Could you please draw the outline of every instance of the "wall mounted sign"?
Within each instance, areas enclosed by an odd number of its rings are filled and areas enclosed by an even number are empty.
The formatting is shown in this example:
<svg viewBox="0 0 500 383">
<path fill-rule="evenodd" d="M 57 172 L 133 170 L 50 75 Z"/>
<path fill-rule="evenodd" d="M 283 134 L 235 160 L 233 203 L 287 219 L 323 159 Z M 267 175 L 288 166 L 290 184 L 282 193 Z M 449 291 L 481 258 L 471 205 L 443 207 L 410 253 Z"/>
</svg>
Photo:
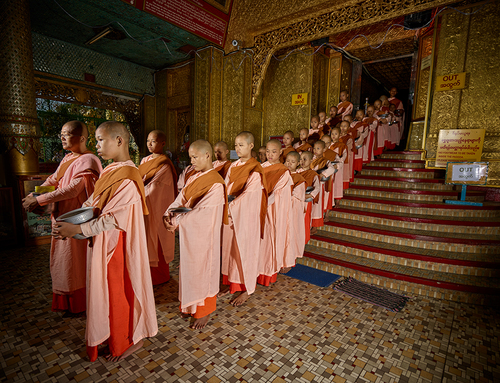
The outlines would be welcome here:
<svg viewBox="0 0 500 383">
<path fill-rule="evenodd" d="M 487 175 L 488 171 L 488 162 L 460 162 L 458 163 L 451 162 L 447 163 L 446 184 L 459 184 L 482 185 L 486 184 Z"/>
<path fill-rule="evenodd" d="M 464 73 L 453 74 L 442 76 L 438 76 L 436 82 L 436 91 L 442 91 L 459 89 L 463 89 L 465 86 L 466 76 L 466 72 L 462 72 Z"/>
<path fill-rule="evenodd" d="M 226 12 L 202 0 L 123 0 L 139 9 L 149 13 L 183 29 L 220 46 L 224 45 L 230 17 L 232 1 L 227 0 L 220 2 L 222 7 Z"/>
<path fill-rule="evenodd" d="M 285 146 L 283 142 L 283 136 L 271 136 L 270 135 L 269 140 L 278 140 L 281 144 L 283 149 Z"/>
<path fill-rule="evenodd" d="M 460 129 L 456 130 L 440 130 L 439 133 L 438 141 L 435 164 L 436 167 L 445 167 L 447 162 L 468 161 L 477 162 L 481 160 L 483 145 L 484 141 L 485 129 Z"/>
<path fill-rule="evenodd" d="M 308 103 L 308 93 L 301 93 L 299 94 L 293 94 L 292 97 L 292 105 L 307 105 Z"/>
</svg>

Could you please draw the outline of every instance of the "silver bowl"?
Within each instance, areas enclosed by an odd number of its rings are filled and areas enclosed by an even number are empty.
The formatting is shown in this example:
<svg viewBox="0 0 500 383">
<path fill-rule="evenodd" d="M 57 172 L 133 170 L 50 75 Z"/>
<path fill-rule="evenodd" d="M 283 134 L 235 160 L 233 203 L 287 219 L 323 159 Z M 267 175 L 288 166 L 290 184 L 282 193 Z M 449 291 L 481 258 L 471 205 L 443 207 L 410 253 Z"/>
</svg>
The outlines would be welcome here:
<svg viewBox="0 0 500 383">
<path fill-rule="evenodd" d="M 65 222 L 77 225 L 90 221 L 94 218 L 94 207 L 85 207 L 83 208 L 79 208 L 64 214 L 58 217 L 55 221 L 61 222 Z M 85 239 L 88 238 L 80 234 L 76 234 L 73 238 L 78 239 Z"/>
</svg>

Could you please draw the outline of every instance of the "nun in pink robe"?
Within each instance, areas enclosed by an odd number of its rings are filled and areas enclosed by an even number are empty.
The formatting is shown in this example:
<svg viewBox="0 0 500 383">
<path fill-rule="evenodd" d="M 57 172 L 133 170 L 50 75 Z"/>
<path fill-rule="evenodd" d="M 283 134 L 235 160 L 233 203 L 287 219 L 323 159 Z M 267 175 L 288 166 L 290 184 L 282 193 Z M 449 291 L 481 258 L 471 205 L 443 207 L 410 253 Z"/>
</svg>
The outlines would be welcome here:
<svg viewBox="0 0 500 383">
<path fill-rule="evenodd" d="M 263 190 L 262 175 L 255 171 L 250 174 L 247 180 L 243 192 L 228 205 L 229 225 L 223 225 L 222 246 L 222 255 L 221 272 L 231 287 L 231 294 L 237 291 L 245 291 L 250 295 L 255 291 L 259 272 L 259 262 L 261 230 L 260 208 L 263 196 Z M 227 194 L 231 195 L 233 183 L 229 183 L 232 169 L 247 164 L 238 159 L 230 167 L 226 176 Z M 239 290 L 233 290 L 238 284 Z"/>
<path fill-rule="evenodd" d="M 305 246 L 305 214 L 306 204 L 305 200 L 306 188 L 306 183 L 305 180 L 294 187 L 291 196 L 291 205 L 288 223 L 287 236 L 284 254 L 283 268 L 291 267 L 295 266 L 297 258 L 302 258 Z"/>
<path fill-rule="evenodd" d="M 153 285 L 161 284 L 170 280 L 169 263 L 174 260 L 175 242 L 175 234 L 168 231 L 163 224 L 163 214 L 176 198 L 176 175 L 173 167 L 165 164 L 158 170 L 150 181 L 145 183 L 146 202 L 150 213 L 144 217 L 147 240 L 149 259 L 151 269 Z M 142 165 L 154 160 L 153 155 L 149 155 L 141 160 Z M 145 180 L 146 175 L 142 178 Z"/>
<path fill-rule="evenodd" d="M 172 218 L 172 224 L 178 228 L 179 234 L 180 259 L 179 276 L 179 299 L 181 303 L 181 312 L 189 314 L 196 314 L 198 307 L 204 305 L 207 298 L 215 297 L 219 293 L 220 270 L 221 238 L 225 200 L 225 185 L 216 183 L 210 189 L 196 204 L 190 212 L 176 215 Z M 176 208 L 189 206 L 189 202 L 186 198 L 184 192 L 191 183 L 210 172 L 217 172 L 213 169 L 203 172 L 198 172 L 189 178 L 183 189 L 165 213 L 167 215 L 169 211 Z"/>
<path fill-rule="evenodd" d="M 73 313 L 84 312 L 86 307 L 86 296 L 85 292 L 86 280 L 86 267 L 87 245 L 86 241 L 70 238 L 66 240 L 57 239 L 53 237 L 51 241 L 50 266 L 52 281 L 53 296 L 52 311 L 67 310 Z M 102 170 L 101 164 L 97 156 L 91 153 L 84 153 L 80 155 L 70 153 L 64 157 L 55 173 L 48 177 L 42 186 L 55 186 L 57 190 L 36 197 L 37 201 L 40 206 L 56 203 L 56 209 L 52 215 L 52 222 L 61 215 L 81 207 L 94 191 L 94 185 Z M 65 171 L 58 180 L 58 174 L 68 161 L 72 161 Z"/>
<path fill-rule="evenodd" d="M 112 355 L 120 355 L 128 348 L 113 351 L 111 345 L 115 342 L 121 346 L 125 343 L 117 338 L 112 329 L 115 323 L 130 319 L 129 328 L 121 329 L 129 335 L 132 344 L 138 344 L 143 338 L 155 336 L 158 330 L 155 306 L 147 248 L 142 197 L 135 182 L 125 178 L 97 218 L 79 225 L 84 236 L 93 238 L 93 246 L 88 248 L 87 259 L 87 317 L 86 336 L 87 350 L 92 362 L 97 356 L 97 346 L 109 339 Z M 124 256 L 124 271 L 127 276 L 120 279 L 126 279 L 132 290 L 126 315 L 131 314 L 130 318 L 119 317 L 111 320 L 114 307 L 110 298 L 110 291 L 117 286 L 109 279 L 108 266 L 118 254 Z M 129 166 L 137 169 L 131 160 L 121 162 L 113 162 L 104 169 L 101 176 L 125 166 Z M 100 198 L 93 195 L 85 202 L 84 206 L 97 206 Z"/>
</svg>

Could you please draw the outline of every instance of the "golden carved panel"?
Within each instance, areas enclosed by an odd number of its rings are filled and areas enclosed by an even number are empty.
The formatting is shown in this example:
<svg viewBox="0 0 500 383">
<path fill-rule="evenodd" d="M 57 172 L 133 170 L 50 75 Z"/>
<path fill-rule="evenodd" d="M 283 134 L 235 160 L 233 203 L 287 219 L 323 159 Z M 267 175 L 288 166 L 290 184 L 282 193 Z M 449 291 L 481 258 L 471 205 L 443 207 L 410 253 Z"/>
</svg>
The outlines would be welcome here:
<svg viewBox="0 0 500 383">
<path fill-rule="evenodd" d="M 255 147 L 257 152 L 258 149 L 264 141 L 262 137 L 262 116 L 263 112 L 262 111 L 247 107 L 244 111 L 244 130 L 250 131 L 254 135 L 255 141 Z M 230 142 L 226 141 L 233 149 L 234 145 L 234 136 Z"/>
<path fill-rule="evenodd" d="M 177 69 L 171 69 L 166 71 L 168 76 L 167 97 L 174 97 L 179 95 L 190 94 L 191 92 L 190 84 L 191 66 L 187 65 Z"/>
<path fill-rule="evenodd" d="M 332 106 L 337 106 L 339 102 L 340 88 L 340 78 L 341 70 L 342 58 L 340 54 L 336 54 L 335 56 L 330 57 L 329 63 L 330 67 L 329 67 L 328 90 L 328 103 L 327 101 L 328 108 Z"/>
<path fill-rule="evenodd" d="M 221 132 L 221 124 L 222 116 L 221 112 L 222 106 L 222 80 L 223 74 L 222 70 L 223 66 L 223 53 L 219 50 L 211 47 L 200 51 L 195 59 L 194 90 L 194 122 L 191 131 L 191 141 L 198 139 L 205 139 L 211 142 L 219 140 Z"/>
<path fill-rule="evenodd" d="M 273 60 L 269 69 L 269 81 L 265 81 L 264 102 L 264 142 L 267 141 L 269 136 L 277 135 L 281 135 L 288 130 L 293 130 L 297 136 L 300 129 L 309 126 L 310 116 L 310 101 L 308 105 L 294 106 L 291 103 L 292 94 L 301 93 L 311 93 L 313 62 L 312 56 L 306 56 L 300 53 L 296 53 L 289 56 L 285 60 L 281 61 Z"/>
<path fill-rule="evenodd" d="M 423 141 L 425 123 L 423 120 L 418 122 L 413 122 L 410 124 L 409 139 L 407 143 L 407 150 L 421 150 Z"/>
<path fill-rule="evenodd" d="M 252 103 L 255 104 L 255 99 L 260 90 L 265 73 L 270 63 L 271 55 L 279 49 L 307 42 L 312 40 L 329 36 L 335 33 L 372 24 L 397 17 L 429 9 L 453 2 L 446 0 L 427 0 L 381 1 L 361 0 L 344 3 L 338 3 L 327 7 L 328 11 L 322 14 L 313 16 L 304 20 L 300 18 L 288 24 L 258 35 L 254 37 L 253 50 L 255 54 L 252 87 Z"/>
<path fill-rule="evenodd" d="M 497 1 L 485 5 L 479 12 L 469 16 L 453 12 L 444 15 L 442 19 L 435 71 L 435 76 L 463 72 L 467 73 L 466 85 L 464 89 L 438 92 L 433 90 L 433 98 L 428 135 L 426 139 L 427 160 L 435 157 L 439 129 L 469 129 L 482 128 L 486 129 L 482 160 L 490 160 L 490 167 L 488 177 L 488 185 L 500 185 L 500 157 L 498 149 L 500 145 L 500 117 L 498 111 L 498 101 L 500 97 L 500 92 L 497 84 L 500 83 L 500 42 L 498 38 L 500 34 L 500 25 L 497 18 L 500 13 L 500 5 Z M 479 9 L 479 7 L 472 7 L 465 10 L 469 12 Z M 432 159 L 428 164 L 433 165 Z"/>
<path fill-rule="evenodd" d="M 243 60 L 250 61 L 250 58 L 242 53 L 228 55 L 224 60 L 223 93 L 223 104 L 222 139 L 228 143 L 234 142 L 234 137 L 244 130 L 244 125 L 243 118 L 245 102 L 245 68 Z"/>
<path fill-rule="evenodd" d="M 341 72 L 340 87 L 340 91 L 344 91 L 345 90 L 351 93 L 351 89 L 352 69 L 352 62 L 344 57 L 342 57 L 342 67 Z"/>
</svg>

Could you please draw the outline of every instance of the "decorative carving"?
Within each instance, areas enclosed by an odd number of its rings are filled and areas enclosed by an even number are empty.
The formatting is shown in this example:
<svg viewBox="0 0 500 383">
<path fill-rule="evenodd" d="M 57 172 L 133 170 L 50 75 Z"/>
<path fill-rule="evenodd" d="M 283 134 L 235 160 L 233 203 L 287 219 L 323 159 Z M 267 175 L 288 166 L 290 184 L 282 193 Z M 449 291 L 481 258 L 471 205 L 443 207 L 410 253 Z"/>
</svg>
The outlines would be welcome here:
<svg viewBox="0 0 500 383">
<path fill-rule="evenodd" d="M 328 86 L 328 108 L 332 106 L 336 106 L 339 102 L 340 88 L 340 80 L 341 70 L 342 56 L 339 54 L 335 54 L 335 56 L 330 57 L 329 65 L 330 65 L 329 73 Z"/>
<path fill-rule="evenodd" d="M 422 150 L 422 142 L 424 134 L 424 125 L 425 127 L 424 121 L 419 121 L 417 122 L 412 122 L 410 126 L 409 141 L 408 139 L 407 148 L 409 150 Z"/>
<path fill-rule="evenodd" d="M 309 126 L 310 114 L 310 105 L 294 106 L 291 103 L 291 95 L 297 93 L 311 93 L 312 81 L 312 57 L 304 55 L 300 53 L 294 53 L 283 61 L 279 61 L 273 60 L 269 68 L 270 76 L 273 80 L 265 83 L 264 127 L 264 142 L 270 136 L 277 135 L 281 135 L 287 130 L 291 130 L 297 132 L 302 128 Z"/>
<path fill-rule="evenodd" d="M 271 59 L 271 55 L 279 49 L 321 38 L 346 30 L 371 24 L 396 17 L 418 12 L 451 3 L 449 0 L 406 0 L 402 1 L 392 0 L 378 1 L 362 0 L 347 3 L 336 4 L 330 7 L 329 12 L 304 20 L 298 21 L 258 35 L 254 37 L 254 60 L 252 88 L 252 105 L 255 105 L 256 98 L 260 91 L 263 79 Z"/>
<path fill-rule="evenodd" d="M 443 91 L 437 92 L 433 90 L 433 99 L 428 133 L 426 139 L 426 158 L 432 166 L 436 151 L 439 129 L 469 129 L 482 128 L 486 130 L 482 159 L 490 161 L 487 185 L 500 185 L 500 158 L 498 149 L 500 134 L 500 120 L 497 103 L 500 98 L 500 91 L 497 85 L 500 80 L 500 62 L 491 54 L 500 50 L 500 42 L 497 38 L 500 34 L 500 26 L 497 22 L 500 6 L 499 2 L 492 2 L 487 4 L 478 12 L 472 15 L 465 15 L 454 12 L 445 14 L 442 18 L 435 70 L 435 76 L 461 72 L 467 72 L 466 87 L 461 90 Z M 470 7 L 467 12 L 476 11 L 479 7 Z"/>
<path fill-rule="evenodd" d="M 222 94 L 223 100 L 228 100 L 222 106 L 224 118 L 222 122 L 222 140 L 229 142 L 233 142 L 236 135 L 244 129 L 243 117 L 243 111 L 245 103 L 244 98 L 245 93 L 244 88 L 246 68 L 240 60 L 251 61 L 250 58 L 242 53 L 236 53 L 224 58 L 224 70 L 222 90 Z M 243 65 L 238 69 L 239 64 Z"/>
<path fill-rule="evenodd" d="M 15 148 L 21 155 L 10 155 L 11 160 L 15 159 L 15 163 L 8 164 L 15 173 L 38 172 L 38 163 L 35 155 L 25 156 L 32 149 L 38 154 L 40 149 L 39 138 L 39 125 L 36 113 L 36 106 L 34 94 L 33 58 L 32 49 L 31 31 L 29 17 L 29 6 L 27 0 L 18 1 L 2 3 L 2 17 L 0 22 L 2 33 L 0 41 L 0 77 L 1 81 L 0 104 L 0 145 L 3 153 Z"/>
<path fill-rule="evenodd" d="M 144 139 L 144 133 L 142 127 L 141 108 L 139 100 L 131 100 L 108 94 L 109 91 L 100 90 L 80 87 L 76 85 L 39 78 L 35 78 L 35 97 L 75 104 L 90 106 L 103 109 L 114 110 L 123 113 L 134 137 L 135 137 L 138 147 L 142 147 Z M 85 103 L 81 101 L 77 94 L 82 94 L 83 91 L 87 95 Z"/>
</svg>

